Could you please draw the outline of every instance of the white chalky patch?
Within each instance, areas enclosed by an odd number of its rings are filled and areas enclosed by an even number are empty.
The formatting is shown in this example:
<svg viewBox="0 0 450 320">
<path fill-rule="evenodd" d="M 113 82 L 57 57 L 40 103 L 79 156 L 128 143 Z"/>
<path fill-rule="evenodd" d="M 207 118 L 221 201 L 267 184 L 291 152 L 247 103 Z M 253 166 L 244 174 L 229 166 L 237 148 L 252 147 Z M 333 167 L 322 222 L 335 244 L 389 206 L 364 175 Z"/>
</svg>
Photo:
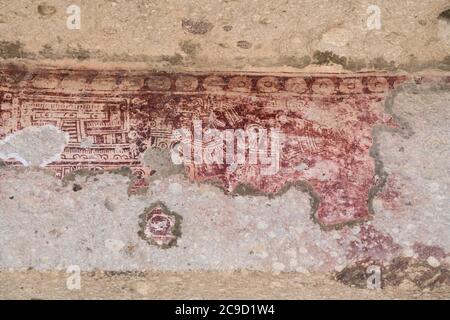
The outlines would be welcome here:
<svg viewBox="0 0 450 320">
<path fill-rule="evenodd" d="M 45 126 L 33 127 L 28 127 L 7 136 L 2 140 L 0 142 L 0 159 L 6 160 L 9 159 L 14 159 L 20 162 L 25 166 L 38 166 L 43 167 L 52 162 L 59 160 L 60 156 L 69 140 L 68 134 L 51 125 L 43 125 Z"/>
</svg>

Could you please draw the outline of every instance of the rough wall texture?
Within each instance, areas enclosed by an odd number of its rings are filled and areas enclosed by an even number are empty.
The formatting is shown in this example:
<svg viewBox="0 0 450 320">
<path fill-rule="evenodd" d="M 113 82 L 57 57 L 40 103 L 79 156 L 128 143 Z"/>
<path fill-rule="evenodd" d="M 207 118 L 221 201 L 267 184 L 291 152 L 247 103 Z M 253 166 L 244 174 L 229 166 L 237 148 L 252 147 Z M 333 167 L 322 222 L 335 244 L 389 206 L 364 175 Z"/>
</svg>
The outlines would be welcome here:
<svg viewBox="0 0 450 320">
<path fill-rule="evenodd" d="M 312 1 L 290 2 L 238 1 L 172 2 L 78 1 L 81 9 L 81 30 L 67 30 L 65 8 L 72 3 L 23 1 L 19 3 L 1 2 L 0 24 L 0 222 L 0 271 L 25 272 L 29 267 L 40 272 L 64 270 L 74 264 L 86 272 L 98 270 L 121 272 L 184 272 L 249 270 L 276 273 L 293 272 L 297 276 L 316 273 L 356 287 L 367 287 L 368 268 L 379 266 L 383 287 L 393 286 L 400 290 L 440 290 L 440 296 L 448 297 L 450 254 L 449 176 L 450 26 L 447 1 L 376 2 L 381 11 L 381 30 L 367 30 L 368 1 Z M 248 134 L 242 164 L 236 157 L 239 146 L 238 130 Z M 186 141 L 189 145 L 189 162 L 173 163 L 173 149 L 180 158 L 187 156 Z M 229 137 L 235 144 L 231 147 L 220 143 Z M 256 133 L 256 145 L 251 145 L 252 131 Z M 230 149 L 232 162 L 226 161 Z"/>
<path fill-rule="evenodd" d="M 356 0 L 334 1 L 248 1 L 183 1 L 182 5 L 176 0 L 162 1 L 76 1 L 81 10 L 81 30 L 66 30 L 66 8 L 74 2 L 68 1 L 47 1 L 46 5 L 55 10 L 38 10 L 39 2 L 23 0 L 19 2 L 1 1 L 0 33 L 2 39 L 0 53 L 4 58 L 65 59 L 142 62 L 150 67 L 161 66 L 176 68 L 185 67 L 203 69 L 265 67 L 287 67 L 303 68 L 313 63 L 331 61 L 351 70 L 358 70 L 363 68 L 392 69 L 399 67 L 410 70 L 422 69 L 427 67 L 449 69 L 449 28 L 445 18 L 438 19 L 439 15 L 450 7 L 447 0 L 408 1 L 410 2 L 381 0 L 376 2 Z M 373 3 L 381 8 L 381 30 L 367 30 L 368 8 Z"/>
</svg>

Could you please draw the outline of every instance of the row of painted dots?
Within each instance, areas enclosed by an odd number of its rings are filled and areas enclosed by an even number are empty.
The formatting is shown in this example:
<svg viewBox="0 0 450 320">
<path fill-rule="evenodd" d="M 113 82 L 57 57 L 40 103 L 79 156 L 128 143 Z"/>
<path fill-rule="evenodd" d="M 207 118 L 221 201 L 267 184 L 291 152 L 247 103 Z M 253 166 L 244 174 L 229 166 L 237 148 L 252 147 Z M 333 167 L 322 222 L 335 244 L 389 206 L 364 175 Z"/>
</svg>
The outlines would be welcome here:
<svg viewBox="0 0 450 320">
<path fill-rule="evenodd" d="M 329 78 L 318 78 L 313 81 L 311 88 L 313 93 L 327 94 L 334 93 L 338 90 L 343 93 L 361 93 L 364 89 L 364 85 L 361 78 L 344 78 L 337 83 Z M 237 76 L 230 79 L 227 83 L 222 77 L 216 76 L 205 77 L 202 85 L 205 89 L 213 91 L 220 91 L 227 87 L 230 91 L 241 92 L 250 92 L 252 89 L 252 82 L 251 78 L 243 76 Z M 282 83 L 280 79 L 276 77 L 268 77 L 259 78 L 256 83 L 256 88 L 258 92 L 271 93 L 282 91 Z M 297 93 L 306 93 L 309 89 L 308 85 L 304 78 L 295 77 L 287 79 L 284 83 L 284 87 L 285 91 Z M 181 91 L 193 91 L 197 90 L 199 83 L 198 78 L 191 76 L 180 76 L 175 81 L 175 89 Z M 150 89 L 168 91 L 171 87 L 171 82 L 168 77 L 160 76 L 146 78 L 145 84 Z M 383 92 L 389 88 L 389 83 L 387 79 L 383 77 L 368 77 L 367 88 L 372 92 Z"/>
</svg>

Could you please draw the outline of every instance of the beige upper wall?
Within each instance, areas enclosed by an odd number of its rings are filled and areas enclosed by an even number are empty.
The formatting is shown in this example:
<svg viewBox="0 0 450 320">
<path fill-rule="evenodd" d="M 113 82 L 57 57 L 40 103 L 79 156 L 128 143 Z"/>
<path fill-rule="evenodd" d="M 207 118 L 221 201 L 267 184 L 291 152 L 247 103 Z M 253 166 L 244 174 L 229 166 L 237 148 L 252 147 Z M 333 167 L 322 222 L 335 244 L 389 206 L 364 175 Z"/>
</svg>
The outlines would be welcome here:
<svg viewBox="0 0 450 320">
<path fill-rule="evenodd" d="M 312 63 L 325 63 L 331 61 L 351 70 L 359 70 L 364 68 L 417 70 L 431 68 L 450 70 L 450 22 L 438 19 L 439 14 L 450 7 L 450 1 L 446 0 L 351 0 L 332 1 L 318 0 L 265 0 L 209 0 L 191 1 L 169 0 L 161 1 L 127 0 L 58 0 L 38 1 L 22 0 L 16 1 L 0 0 L 0 57 L 5 58 L 22 58 L 59 60 L 69 58 L 80 60 L 118 62 L 140 62 L 148 66 L 161 67 L 216 69 L 265 67 L 270 68 L 285 66 L 303 68 Z M 67 15 L 66 10 L 70 4 L 77 4 L 81 9 L 81 30 L 69 30 L 66 26 Z M 381 10 L 381 30 L 368 30 L 367 25 L 368 14 L 367 9 L 370 4 L 378 5 Z M 44 3 L 50 7 L 37 8 Z"/>
</svg>

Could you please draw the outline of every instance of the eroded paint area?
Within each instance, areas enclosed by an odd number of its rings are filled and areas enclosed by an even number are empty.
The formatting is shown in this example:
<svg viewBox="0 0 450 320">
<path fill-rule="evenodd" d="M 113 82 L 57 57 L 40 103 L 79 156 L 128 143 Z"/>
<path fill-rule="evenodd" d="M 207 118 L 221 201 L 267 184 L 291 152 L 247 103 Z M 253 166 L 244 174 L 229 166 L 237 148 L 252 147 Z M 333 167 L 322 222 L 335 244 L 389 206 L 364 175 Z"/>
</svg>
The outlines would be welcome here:
<svg viewBox="0 0 450 320">
<path fill-rule="evenodd" d="M 146 186 L 148 177 L 156 171 L 142 164 L 142 155 L 148 148 L 171 149 L 175 142 L 172 135 L 175 129 L 184 128 L 195 130 L 194 121 L 201 122 L 203 131 L 210 129 L 220 130 L 277 129 L 283 134 L 279 167 L 273 174 L 262 174 L 267 165 L 245 163 L 231 169 L 228 164 L 186 164 L 186 171 L 191 180 L 220 182 L 227 193 L 233 193 L 243 185 L 264 194 L 278 194 L 285 186 L 300 182 L 305 183 L 318 204 L 314 217 L 323 226 L 331 226 L 366 219 L 369 215 L 370 194 L 383 182 L 370 151 L 372 144 L 372 130 L 376 125 L 398 126 L 392 115 L 384 111 L 384 100 L 387 92 L 403 81 L 405 77 L 367 74 L 296 75 L 230 74 L 126 74 L 122 72 L 66 71 L 40 71 L 22 74 L 18 83 L 16 73 L 4 69 L 2 76 L 0 99 L 0 138 L 29 126 L 53 125 L 67 133 L 70 138 L 60 160 L 46 165 L 62 178 L 71 172 L 82 169 L 105 170 L 129 167 L 138 178 L 133 189 Z M 201 149 L 207 148 L 209 141 L 202 141 Z M 10 159 L 6 163 L 18 165 L 17 161 Z"/>
</svg>

